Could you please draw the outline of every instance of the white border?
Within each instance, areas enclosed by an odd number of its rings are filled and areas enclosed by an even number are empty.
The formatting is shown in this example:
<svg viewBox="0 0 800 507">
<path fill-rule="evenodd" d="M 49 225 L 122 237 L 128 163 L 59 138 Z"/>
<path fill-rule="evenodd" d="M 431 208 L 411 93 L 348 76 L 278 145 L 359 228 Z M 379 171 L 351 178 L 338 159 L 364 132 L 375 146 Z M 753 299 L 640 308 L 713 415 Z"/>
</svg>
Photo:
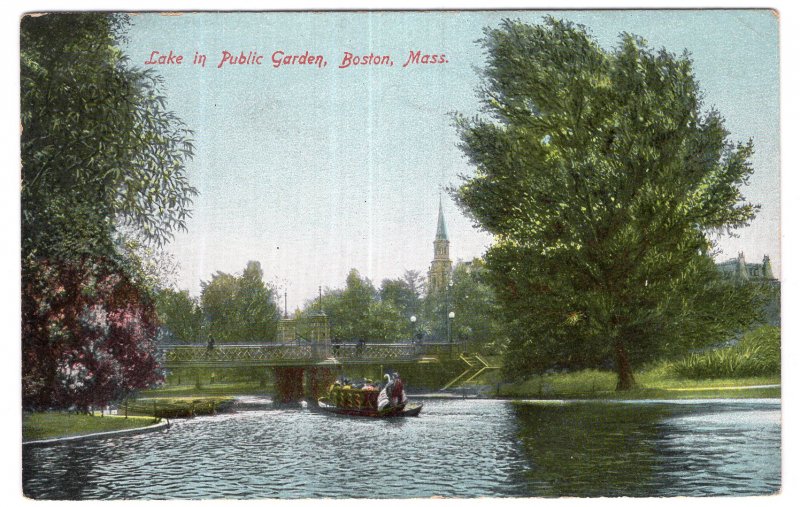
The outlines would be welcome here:
<svg viewBox="0 0 800 507">
<path fill-rule="evenodd" d="M 797 382 L 798 332 L 796 312 L 798 266 L 794 260 L 797 254 L 798 201 L 793 192 L 797 187 L 798 157 L 794 147 L 797 143 L 798 93 L 800 89 L 796 62 L 800 59 L 800 48 L 798 43 L 800 3 L 789 0 L 715 1 L 678 0 L 650 2 L 646 0 L 588 1 L 523 1 L 505 0 L 496 5 L 490 2 L 443 0 L 427 2 L 417 0 L 377 2 L 364 0 L 337 1 L 305 0 L 267 4 L 243 0 L 153 1 L 82 0 L 69 2 L 53 0 L 11 0 L 0 3 L 0 35 L 3 70 L 0 74 L 0 85 L 2 92 L 2 165 L 0 186 L 4 236 L 0 272 L 2 295 L 0 307 L 2 365 L 0 369 L 4 412 L 0 455 L 4 456 L 0 470 L 0 496 L 6 504 L 15 505 L 26 501 L 21 497 L 20 422 L 19 327 L 19 62 L 18 41 L 19 19 L 22 13 L 69 10 L 128 10 L 151 11 L 188 10 L 330 10 L 335 8 L 352 10 L 375 9 L 543 9 L 774 8 L 780 13 L 781 75 L 782 258 L 784 387 L 783 408 L 783 493 L 774 497 L 694 499 L 636 499 L 490 500 L 494 503 L 518 505 L 532 501 L 559 505 L 588 504 L 641 505 L 687 503 L 697 505 L 777 505 L 796 502 L 800 495 L 796 463 L 798 449 L 796 433 L 798 417 L 795 389 Z M 485 503 L 489 500 L 437 500 L 436 505 Z M 380 505 L 427 504 L 430 500 L 399 501 L 383 500 Z M 357 506 L 357 501 L 329 501 L 324 502 Z M 293 504 L 310 505 L 319 501 L 288 501 Z M 207 501 L 203 505 L 215 505 L 229 502 Z M 196 505 L 188 502 L 168 502 L 172 504 Z M 81 502 L 81 505 L 93 505 L 97 502 Z M 266 501 L 270 504 L 287 501 Z"/>
</svg>

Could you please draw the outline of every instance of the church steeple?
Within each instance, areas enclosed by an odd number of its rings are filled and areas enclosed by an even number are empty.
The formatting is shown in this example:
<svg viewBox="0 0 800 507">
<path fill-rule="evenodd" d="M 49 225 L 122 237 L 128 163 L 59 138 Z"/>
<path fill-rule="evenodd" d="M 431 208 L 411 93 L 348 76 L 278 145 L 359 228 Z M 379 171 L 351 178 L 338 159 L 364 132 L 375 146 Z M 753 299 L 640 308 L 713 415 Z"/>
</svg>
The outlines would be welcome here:
<svg viewBox="0 0 800 507">
<path fill-rule="evenodd" d="M 439 204 L 439 208 L 437 230 L 435 240 L 448 240 L 446 227 L 442 205 L 441 198 L 440 196 Z"/>
<path fill-rule="evenodd" d="M 444 288 L 447 284 L 450 278 L 452 263 L 449 257 L 449 243 L 443 211 L 442 202 L 440 197 L 438 218 L 436 234 L 434 242 L 434 257 L 428 275 L 429 292 L 435 292 Z"/>
</svg>

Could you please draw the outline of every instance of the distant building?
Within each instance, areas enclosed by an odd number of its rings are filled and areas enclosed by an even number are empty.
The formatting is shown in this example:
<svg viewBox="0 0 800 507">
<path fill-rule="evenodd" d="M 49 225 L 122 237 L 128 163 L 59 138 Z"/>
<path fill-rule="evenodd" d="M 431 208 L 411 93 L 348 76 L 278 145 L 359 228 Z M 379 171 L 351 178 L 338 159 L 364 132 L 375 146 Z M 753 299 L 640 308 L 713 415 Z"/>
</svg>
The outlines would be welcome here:
<svg viewBox="0 0 800 507">
<path fill-rule="evenodd" d="M 442 204 L 440 198 L 437 228 L 434 244 L 434 257 L 428 272 L 428 289 L 429 293 L 436 292 L 445 288 L 450 280 L 452 265 L 449 255 L 449 242 L 443 212 Z"/>
<path fill-rule="evenodd" d="M 743 252 L 739 252 L 737 258 L 733 258 L 717 264 L 718 269 L 724 274 L 732 278 L 739 280 L 760 281 L 775 282 L 777 281 L 773 274 L 771 263 L 769 256 L 764 255 L 761 263 L 746 263 Z"/>
</svg>

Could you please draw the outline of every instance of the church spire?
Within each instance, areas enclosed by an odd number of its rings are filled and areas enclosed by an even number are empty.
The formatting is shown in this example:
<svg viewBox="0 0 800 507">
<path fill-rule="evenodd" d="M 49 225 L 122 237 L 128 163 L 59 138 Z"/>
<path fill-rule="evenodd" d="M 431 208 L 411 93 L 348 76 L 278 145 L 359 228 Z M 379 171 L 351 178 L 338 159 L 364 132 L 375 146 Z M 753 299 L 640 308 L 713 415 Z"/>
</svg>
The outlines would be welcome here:
<svg viewBox="0 0 800 507">
<path fill-rule="evenodd" d="M 434 257 L 428 275 L 428 288 L 430 292 L 435 292 L 444 288 L 450 279 L 452 263 L 449 257 L 449 243 L 443 211 L 441 196 L 440 197 L 438 219 L 436 236 L 433 243 L 434 247 Z"/>
<path fill-rule="evenodd" d="M 443 211 L 441 197 L 440 195 L 439 204 L 439 208 L 437 230 L 435 240 L 448 240 L 446 226 Z"/>
</svg>

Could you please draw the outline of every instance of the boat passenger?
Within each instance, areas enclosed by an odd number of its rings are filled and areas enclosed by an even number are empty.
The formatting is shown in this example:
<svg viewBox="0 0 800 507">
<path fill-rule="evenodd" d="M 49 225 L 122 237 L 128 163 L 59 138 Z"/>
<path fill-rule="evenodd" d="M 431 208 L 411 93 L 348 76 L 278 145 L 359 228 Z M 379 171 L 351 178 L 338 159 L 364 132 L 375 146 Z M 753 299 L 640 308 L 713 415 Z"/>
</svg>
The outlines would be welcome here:
<svg viewBox="0 0 800 507">
<path fill-rule="evenodd" d="M 385 374 L 384 377 L 386 381 L 386 384 L 381 390 L 378 397 L 378 410 L 382 410 L 391 404 L 393 406 L 395 405 L 391 403 L 390 393 L 394 392 L 392 391 L 394 386 L 392 378 L 389 374 Z"/>
<path fill-rule="evenodd" d="M 404 389 L 404 385 L 400 376 L 396 371 L 393 375 L 393 387 L 391 393 L 391 400 L 393 406 L 400 405 L 405 405 L 407 401 L 407 397 Z"/>
</svg>

